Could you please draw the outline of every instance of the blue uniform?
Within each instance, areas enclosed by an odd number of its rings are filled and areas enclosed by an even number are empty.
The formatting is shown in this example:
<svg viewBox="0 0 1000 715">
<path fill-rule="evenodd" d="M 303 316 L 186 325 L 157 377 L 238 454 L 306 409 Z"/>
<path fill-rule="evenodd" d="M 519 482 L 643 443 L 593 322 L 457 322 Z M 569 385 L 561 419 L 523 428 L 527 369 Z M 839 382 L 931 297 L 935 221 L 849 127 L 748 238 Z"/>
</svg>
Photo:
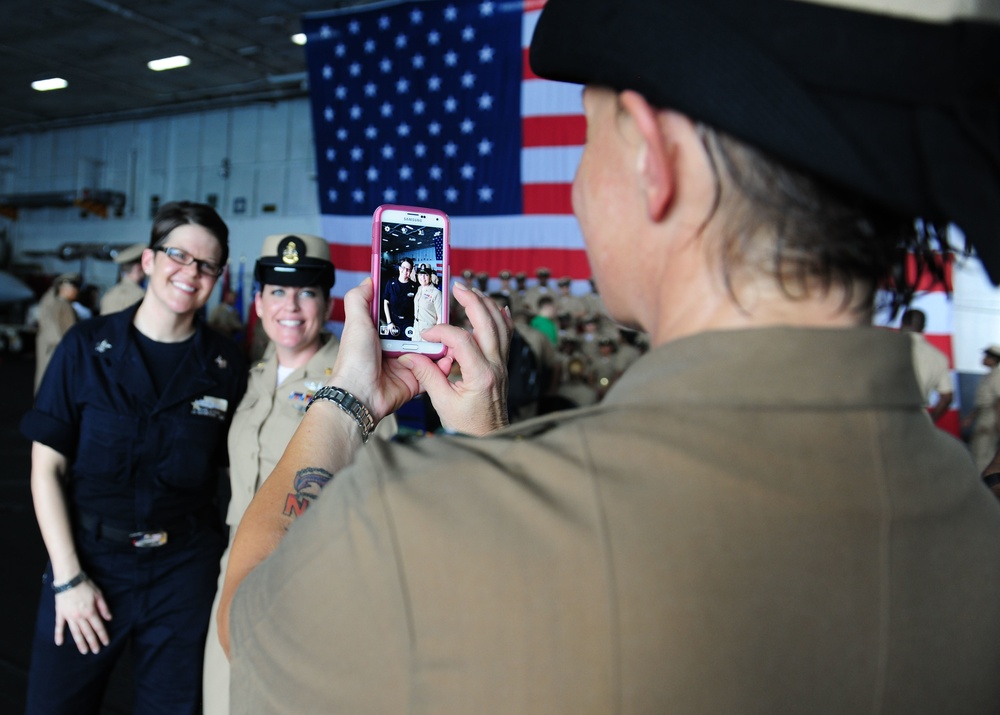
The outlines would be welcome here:
<svg viewBox="0 0 1000 715">
<path fill-rule="evenodd" d="M 406 329 L 411 328 L 414 321 L 414 298 L 418 285 L 411 282 L 402 283 L 397 279 L 393 279 L 386 284 L 382 299 L 389 302 L 389 311 L 393 322 L 399 330 L 401 339 L 409 337 L 406 333 Z"/>
<path fill-rule="evenodd" d="M 226 435 L 233 414 L 246 387 L 247 366 L 237 347 L 199 323 L 191 344 L 164 390 L 158 395 L 131 326 L 135 308 L 80 323 L 64 337 L 52 359 L 32 409 L 22 420 L 22 431 L 29 439 L 48 445 L 65 456 L 69 464 L 65 490 L 81 567 L 102 591 L 114 617 L 106 624 L 112 643 L 98 654 L 80 655 L 69 636 L 62 647 L 53 645 L 55 614 L 51 567 L 46 570 L 32 655 L 27 712 L 97 713 L 109 674 L 130 637 L 135 655 L 136 712 L 197 713 L 200 707 L 202 649 L 217 578 L 219 558 L 226 543 L 220 527 L 217 504 L 219 468 L 225 464 Z M 159 547 L 138 548 L 130 541 L 130 533 L 167 531 L 167 542 Z"/>
</svg>

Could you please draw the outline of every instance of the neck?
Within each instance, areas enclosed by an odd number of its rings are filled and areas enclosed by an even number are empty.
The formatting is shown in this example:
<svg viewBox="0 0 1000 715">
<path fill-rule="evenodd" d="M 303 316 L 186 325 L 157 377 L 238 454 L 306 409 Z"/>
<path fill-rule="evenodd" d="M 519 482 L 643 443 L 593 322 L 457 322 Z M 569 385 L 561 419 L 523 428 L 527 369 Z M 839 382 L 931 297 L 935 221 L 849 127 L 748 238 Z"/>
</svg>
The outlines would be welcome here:
<svg viewBox="0 0 1000 715">
<path fill-rule="evenodd" d="M 278 363 L 281 367 L 295 369 L 305 366 L 312 357 L 317 353 L 321 346 L 321 342 L 318 337 L 313 343 L 306 347 L 297 349 L 293 349 L 277 346 L 275 351 Z"/>
<path fill-rule="evenodd" d="M 866 316 L 845 308 L 845 293 L 841 288 L 796 300 L 789 297 L 768 277 L 763 277 L 754 284 L 744 284 L 735 288 L 739 300 L 734 299 L 715 276 L 705 276 L 705 280 L 676 283 L 672 299 L 657 304 L 664 307 L 655 311 L 650 336 L 653 346 L 700 332 L 784 326 L 819 328 L 849 328 L 863 324 Z"/>
<path fill-rule="evenodd" d="M 140 305 L 132 322 L 138 331 L 155 342 L 171 343 L 180 342 L 189 338 L 195 332 L 194 323 L 194 314 L 180 316 L 168 311 L 157 311 L 155 301 L 144 300 Z"/>
</svg>

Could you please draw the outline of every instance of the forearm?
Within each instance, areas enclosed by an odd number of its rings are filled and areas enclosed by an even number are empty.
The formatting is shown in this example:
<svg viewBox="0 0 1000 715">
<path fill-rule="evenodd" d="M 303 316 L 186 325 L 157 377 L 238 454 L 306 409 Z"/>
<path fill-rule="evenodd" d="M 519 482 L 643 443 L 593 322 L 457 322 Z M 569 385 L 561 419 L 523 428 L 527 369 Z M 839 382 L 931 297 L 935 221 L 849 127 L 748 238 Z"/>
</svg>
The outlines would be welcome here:
<svg viewBox="0 0 1000 715">
<path fill-rule="evenodd" d="M 349 464 L 362 444 L 361 432 L 354 420 L 336 405 L 326 401 L 317 401 L 311 405 L 274 470 L 257 493 L 240 522 L 230 555 L 218 612 L 219 636 L 225 652 L 229 653 L 229 610 L 236 591 L 248 574 L 277 548 L 290 525 L 303 513 L 319 494 L 319 489 L 341 469 Z"/>
<path fill-rule="evenodd" d="M 56 583 L 64 582 L 73 578 L 82 570 L 73 539 L 69 512 L 64 491 L 60 481 L 65 471 L 65 459 L 52 449 L 39 443 L 33 443 L 32 450 L 31 490 L 37 522 L 53 568 L 53 578 Z"/>
<path fill-rule="evenodd" d="M 930 413 L 933 421 L 936 422 L 946 413 L 952 402 L 953 394 L 947 393 L 939 393 L 938 399 L 934 406 L 931 408 Z"/>
</svg>

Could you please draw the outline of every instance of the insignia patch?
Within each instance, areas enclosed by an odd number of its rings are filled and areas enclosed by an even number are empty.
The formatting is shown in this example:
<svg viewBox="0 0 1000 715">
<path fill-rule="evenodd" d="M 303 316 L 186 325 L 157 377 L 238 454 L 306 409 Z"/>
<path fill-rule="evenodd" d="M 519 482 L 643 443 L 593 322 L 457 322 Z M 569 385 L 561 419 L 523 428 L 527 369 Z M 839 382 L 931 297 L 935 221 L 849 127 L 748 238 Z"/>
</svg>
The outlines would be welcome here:
<svg viewBox="0 0 1000 715">
<path fill-rule="evenodd" d="M 214 361 L 220 369 L 225 369 L 228 364 L 227 360 L 220 355 L 215 358 Z"/>
<path fill-rule="evenodd" d="M 95 346 L 95 351 L 102 354 L 113 347 L 110 343 L 102 339 L 100 343 Z"/>
<path fill-rule="evenodd" d="M 209 396 L 205 396 L 191 402 L 192 408 L 192 415 L 211 417 L 221 421 L 225 421 L 228 404 L 228 400 L 221 398 Z"/>
</svg>

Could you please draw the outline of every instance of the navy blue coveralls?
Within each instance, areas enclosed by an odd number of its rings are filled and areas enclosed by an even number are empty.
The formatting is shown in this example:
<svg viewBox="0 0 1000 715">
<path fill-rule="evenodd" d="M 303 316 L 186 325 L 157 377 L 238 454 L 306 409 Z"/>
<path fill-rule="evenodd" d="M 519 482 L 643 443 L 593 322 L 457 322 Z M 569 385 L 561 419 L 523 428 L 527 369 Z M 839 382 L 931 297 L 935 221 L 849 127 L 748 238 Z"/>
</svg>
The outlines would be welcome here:
<svg viewBox="0 0 1000 715">
<path fill-rule="evenodd" d="M 226 543 L 219 524 L 217 503 L 219 468 L 225 464 L 226 437 L 230 421 L 246 387 L 247 365 L 237 346 L 197 322 L 192 345 L 162 394 L 158 397 L 130 327 L 136 308 L 79 323 L 63 338 L 50 363 L 32 409 L 22 420 L 22 432 L 30 439 L 47 445 L 67 457 L 69 468 L 64 485 L 77 550 L 83 570 L 102 591 L 114 618 L 106 624 L 112 642 L 97 654 L 80 655 L 67 629 L 63 646 L 54 646 L 55 597 L 51 589 L 51 563 L 44 575 L 29 678 L 28 713 L 97 713 L 113 666 L 130 636 L 133 641 L 136 713 L 199 713 L 203 647 L 218 574 L 219 559 Z M 130 533 L 167 531 L 167 543 L 157 547 L 137 548 Z"/>
<path fill-rule="evenodd" d="M 414 298 L 418 285 L 411 282 L 401 283 L 397 277 L 387 282 L 383 295 L 383 300 L 388 301 L 390 314 L 395 325 L 400 331 L 399 339 L 405 339 L 411 336 L 406 333 L 407 328 L 411 328 L 414 321 Z"/>
</svg>

